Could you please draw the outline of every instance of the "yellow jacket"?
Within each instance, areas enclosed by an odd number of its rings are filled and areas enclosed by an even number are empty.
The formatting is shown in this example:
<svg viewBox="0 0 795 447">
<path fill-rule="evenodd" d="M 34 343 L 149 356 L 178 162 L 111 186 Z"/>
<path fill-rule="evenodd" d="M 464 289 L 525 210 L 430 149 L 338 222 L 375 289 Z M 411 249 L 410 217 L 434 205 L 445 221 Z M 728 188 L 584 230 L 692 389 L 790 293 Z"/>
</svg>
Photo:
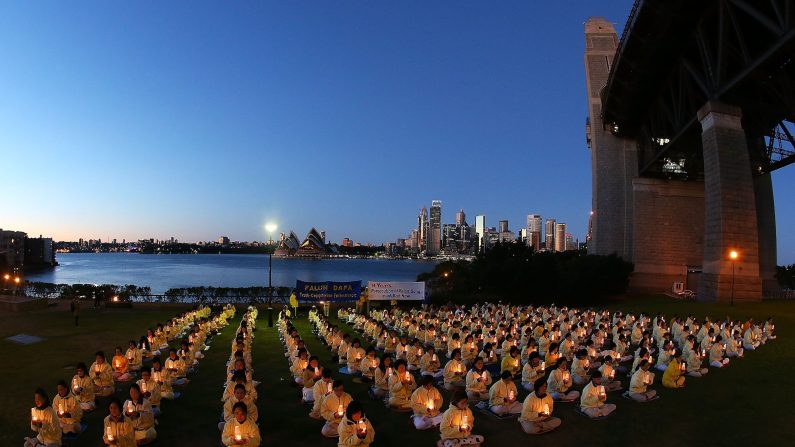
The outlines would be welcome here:
<svg viewBox="0 0 795 447">
<path fill-rule="evenodd" d="M 404 406 L 408 405 L 410 397 L 416 386 L 413 376 L 408 371 L 403 374 L 395 373 L 388 379 L 389 387 L 390 404 Z M 409 383 L 405 383 L 403 381 L 407 376 L 409 379 Z"/>
<path fill-rule="evenodd" d="M 255 422 L 258 420 L 258 410 L 256 405 L 250 398 L 246 397 L 241 401 L 240 401 L 234 396 L 224 403 L 223 410 L 223 419 L 227 422 L 231 422 L 234 418 L 233 407 L 237 402 L 242 402 L 246 404 L 247 410 L 247 418 Z"/>
<path fill-rule="evenodd" d="M 515 402 L 518 398 L 518 392 L 515 383 L 511 381 L 506 383 L 504 380 L 500 379 L 491 386 L 489 390 L 489 406 L 497 406 L 506 404 L 511 402 Z"/>
<path fill-rule="evenodd" d="M 422 372 L 437 372 L 440 368 L 440 363 L 439 358 L 436 354 L 432 354 L 427 352 L 420 358 L 420 368 Z"/>
<path fill-rule="evenodd" d="M 340 422 L 348 405 L 352 400 L 350 394 L 343 392 L 342 397 L 333 392 L 323 399 L 323 403 L 321 405 L 321 416 L 328 422 Z M 342 415 L 338 413 L 341 405 Z"/>
<path fill-rule="evenodd" d="M 492 384 L 492 378 L 488 371 L 484 369 L 480 372 L 470 369 L 466 376 L 466 391 L 469 392 L 485 393 L 490 385 Z M 477 381 L 481 378 L 480 382 Z"/>
<path fill-rule="evenodd" d="M 639 394 L 647 392 L 648 382 L 653 381 L 653 373 L 647 371 L 643 371 L 642 367 L 638 369 L 633 375 L 631 379 L 629 389 L 630 393 L 637 393 Z"/>
<path fill-rule="evenodd" d="M 141 402 L 136 402 L 134 403 L 130 400 L 125 401 L 122 407 L 125 416 L 129 421 L 133 427 L 134 430 L 146 430 L 154 426 L 154 416 L 152 410 L 151 405 L 147 399 L 143 398 Z M 130 409 L 139 413 L 138 418 L 133 418 L 127 414 Z"/>
<path fill-rule="evenodd" d="M 51 405 L 41 410 L 36 409 L 37 418 L 42 421 L 41 427 L 35 425 L 34 426 L 31 419 L 31 430 L 37 433 L 36 437 L 40 443 L 47 445 L 53 444 L 57 445 L 61 445 L 61 437 L 62 433 L 57 413 Z"/>
<path fill-rule="evenodd" d="M 529 362 L 524 365 L 522 372 L 522 384 L 528 383 L 532 386 L 536 380 L 544 376 L 545 373 L 540 364 L 534 368 Z"/>
<path fill-rule="evenodd" d="M 582 392 L 580 405 L 582 409 L 593 408 L 600 408 L 604 406 L 604 402 L 600 398 L 600 392 L 599 387 L 594 386 L 593 382 L 589 382 L 584 388 Z"/>
<path fill-rule="evenodd" d="M 256 447 L 260 445 L 261 439 L 259 428 L 249 417 L 242 424 L 238 423 L 236 419 L 225 424 L 223 433 L 222 434 L 222 441 L 225 446 L 234 446 L 241 445 L 245 447 Z M 235 439 L 238 434 L 246 441 L 244 444 L 236 444 Z"/>
<path fill-rule="evenodd" d="M 369 356 L 365 356 L 361 362 L 361 366 L 362 376 L 372 379 L 374 378 L 374 374 L 380 362 L 379 358 L 377 357 L 370 358 Z"/>
<path fill-rule="evenodd" d="M 93 380 L 87 375 L 81 378 L 76 375 L 73 378 L 71 383 L 72 391 L 80 402 L 92 402 L 95 400 L 95 396 Z M 75 388 L 77 386 L 77 391 Z"/>
<path fill-rule="evenodd" d="M 662 382 L 665 387 L 672 388 L 676 388 L 680 386 L 684 383 L 684 380 L 679 361 L 673 359 L 668 365 L 664 373 L 662 378 Z"/>
<path fill-rule="evenodd" d="M 435 386 L 430 389 L 426 389 L 425 387 L 421 386 L 414 391 L 411 396 L 411 406 L 415 416 L 422 417 L 429 416 L 429 403 L 432 403 L 433 410 L 440 411 L 443 401 L 441 394 Z"/>
<path fill-rule="evenodd" d="M 382 390 L 387 391 L 389 390 L 389 380 L 390 376 L 394 374 L 394 369 L 391 367 L 387 367 L 383 372 L 380 367 L 376 369 L 374 379 L 375 383 L 375 387 Z"/>
<path fill-rule="evenodd" d="M 519 422 L 533 422 L 543 420 L 550 416 L 553 410 L 553 400 L 550 394 L 548 393 L 542 398 L 538 397 L 535 392 L 531 392 L 525 399 L 523 403 L 522 412 L 519 417 Z"/>
<path fill-rule="evenodd" d="M 468 437 L 472 427 L 474 426 L 474 418 L 472 412 L 467 406 L 463 411 L 451 404 L 449 408 L 444 412 L 440 426 L 440 430 L 442 439 L 460 439 Z M 460 429 L 465 422 L 469 430 L 462 432 Z"/>
<path fill-rule="evenodd" d="M 461 362 L 452 358 L 445 366 L 443 374 L 444 383 L 451 383 L 460 381 L 464 380 L 464 374 L 465 368 L 462 362 Z M 458 372 L 459 374 L 455 374 Z"/>
<path fill-rule="evenodd" d="M 564 393 L 570 389 L 572 385 L 570 374 L 568 371 L 563 371 L 559 368 L 555 368 L 550 374 L 547 380 L 548 392 L 552 394 L 557 392 Z"/>
<path fill-rule="evenodd" d="M 103 362 L 100 366 L 98 363 L 94 362 L 89 369 L 92 378 L 94 383 L 98 387 L 110 387 L 114 386 L 113 371 L 108 362 Z"/>
<path fill-rule="evenodd" d="M 103 425 L 103 441 L 109 445 L 108 433 L 110 432 L 116 442 L 115 446 L 120 447 L 136 447 L 136 442 L 134 436 L 134 429 L 129 419 L 122 415 L 119 421 L 112 420 L 110 415 L 105 417 Z"/>
<path fill-rule="evenodd" d="M 338 427 L 339 438 L 338 447 L 357 446 L 367 447 L 374 441 L 374 428 L 368 419 L 360 420 L 366 427 L 365 435 L 361 439 L 357 434 L 357 423 L 347 418 L 347 415 L 341 422 Z"/>
<path fill-rule="evenodd" d="M 723 347 L 720 343 L 716 343 L 709 349 L 709 359 L 710 363 L 715 362 L 722 362 L 723 358 Z"/>
<path fill-rule="evenodd" d="M 83 415 L 83 413 L 78 400 L 73 394 L 69 393 L 65 398 L 56 393 L 55 397 L 53 398 L 52 407 L 59 415 L 59 418 L 63 423 L 68 424 L 80 423 Z M 69 413 L 71 417 L 65 418 L 60 416 L 61 413 Z"/>
<path fill-rule="evenodd" d="M 513 375 L 515 375 L 520 372 L 521 368 L 520 358 L 514 358 L 508 354 L 503 357 L 501 364 L 501 371 L 509 370 Z"/>
</svg>

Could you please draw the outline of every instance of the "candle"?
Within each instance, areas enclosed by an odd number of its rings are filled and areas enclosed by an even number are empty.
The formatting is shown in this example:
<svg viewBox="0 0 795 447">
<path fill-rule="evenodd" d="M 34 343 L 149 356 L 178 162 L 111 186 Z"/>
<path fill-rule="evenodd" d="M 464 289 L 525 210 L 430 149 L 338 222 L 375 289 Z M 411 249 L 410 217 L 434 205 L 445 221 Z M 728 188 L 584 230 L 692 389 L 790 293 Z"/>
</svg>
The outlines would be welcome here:
<svg viewBox="0 0 795 447">
<path fill-rule="evenodd" d="M 509 390 L 508 397 L 509 401 L 513 401 L 514 399 L 514 392 L 513 390 Z"/>
<path fill-rule="evenodd" d="M 604 386 L 602 386 L 600 385 L 598 389 L 599 394 L 600 398 L 605 398 L 606 396 L 606 392 Z"/>
<path fill-rule="evenodd" d="M 432 399 L 429 399 L 427 405 L 428 410 L 431 411 L 434 409 L 434 403 Z"/>
<path fill-rule="evenodd" d="M 106 428 L 106 434 L 107 438 L 109 441 L 113 441 L 114 439 L 113 432 L 112 434 L 112 429 L 110 425 L 109 424 Z"/>
<path fill-rule="evenodd" d="M 417 352 L 417 355 L 421 355 L 419 356 L 423 355 L 423 351 L 420 347 Z"/>
<path fill-rule="evenodd" d="M 133 413 L 134 410 L 132 401 L 127 401 L 127 405 L 126 412 L 129 414 Z"/>
<path fill-rule="evenodd" d="M 120 368 L 121 365 L 120 360 L 117 359 L 115 363 L 115 365 L 116 369 Z"/>
<path fill-rule="evenodd" d="M 333 390 L 333 382 L 328 382 L 327 385 L 327 394 L 330 394 Z"/>
<path fill-rule="evenodd" d="M 31 418 L 33 422 L 37 422 L 38 420 L 38 410 L 35 408 L 31 408 Z"/>
<path fill-rule="evenodd" d="M 340 418 L 343 415 L 344 409 L 342 404 L 341 403 L 338 407 L 338 409 L 337 413 Z"/>
<path fill-rule="evenodd" d="M 95 371 L 98 375 L 100 372 L 101 368 L 99 364 L 96 364 L 95 367 Z"/>
<path fill-rule="evenodd" d="M 437 356 L 434 354 L 432 357 L 432 361 L 435 361 L 433 362 L 437 361 Z"/>
<path fill-rule="evenodd" d="M 241 441 L 242 440 L 242 436 L 239 424 L 235 424 L 234 429 L 234 434 L 235 438 L 237 441 Z"/>
<path fill-rule="evenodd" d="M 461 429 L 463 430 L 467 430 L 468 428 L 468 417 L 466 414 L 462 416 Z"/>
<path fill-rule="evenodd" d="M 79 384 L 77 379 L 75 376 L 72 381 L 72 388 L 76 394 L 79 388 Z"/>
<path fill-rule="evenodd" d="M 543 414 L 547 416 L 549 416 L 550 412 L 549 407 L 549 405 L 545 403 L 543 407 Z"/>
<path fill-rule="evenodd" d="M 611 369 L 609 376 L 610 380 L 614 379 L 615 373 L 615 371 Z"/>
<path fill-rule="evenodd" d="M 362 433 L 362 434 L 366 433 L 366 429 L 367 429 L 366 425 L 363 419 L 361 420 L 359 420 L 358 425 L 359 428 Z"/>
<path fill-rule="evenodd" d="M 146 393 L 147 391 L 147 386 L 146 381 L 142 381 L 141 384 L 141 389 L 142 393 Z"/>
<path fill-rule="evenodd" d="M 540 365 L 540 366 L 542 370 L 546 368 L 545 365 L 545 361 L 542 361 Z"/>
<path fill-rule="evenodd" d="M 63 401 L 59 401 L 58 406 L 58 411 L 59 415 L 63 415 L 65 413 L 64 408 L 64 406 Z"/>
<path fill-rule="evenodd" d="M 405 374 L 405 379 L 406 381 L 410 381 L 411 379 L 410 373 L 407 371 Z"/>
</svg>

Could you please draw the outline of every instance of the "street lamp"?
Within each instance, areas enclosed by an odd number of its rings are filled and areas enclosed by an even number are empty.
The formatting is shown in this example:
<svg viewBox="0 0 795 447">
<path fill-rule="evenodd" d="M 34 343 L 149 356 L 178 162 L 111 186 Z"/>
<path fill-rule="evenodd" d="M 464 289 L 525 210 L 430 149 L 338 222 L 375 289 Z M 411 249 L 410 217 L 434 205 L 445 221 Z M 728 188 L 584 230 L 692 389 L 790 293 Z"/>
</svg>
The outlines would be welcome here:
<svg viewBox="0 0 795 447">
<path fill-rule="evenodd" d="M 273 327 L 272 302 L 272 257 L 273 251 L 272 242 L 273 244 L 272 237 L 273 233 L 277 230 L 277 225 L 274 223 L 267 223 L 265 226 L 269 239 L 269 245 L 271 249 L 269 253 L 269 276 L 268 299 L 268 327 Z"/>
<path fill-rule="evenodd" d="M 738 252 L 735 250 L 731 250 L 729 254 L 732 264 L 732 276 L 731 299 L 731 306 L 734 307 L 735 274 L 735 270 L 736 262 L 739 256 Z"/>
</svg>

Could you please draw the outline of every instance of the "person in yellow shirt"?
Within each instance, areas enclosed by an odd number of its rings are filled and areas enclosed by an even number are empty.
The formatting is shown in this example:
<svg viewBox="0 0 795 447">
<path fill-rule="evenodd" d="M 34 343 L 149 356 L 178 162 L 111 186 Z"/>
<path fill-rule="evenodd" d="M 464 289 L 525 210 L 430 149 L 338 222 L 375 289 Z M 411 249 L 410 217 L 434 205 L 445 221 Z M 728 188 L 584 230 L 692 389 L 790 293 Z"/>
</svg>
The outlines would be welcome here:
<svg viewBox="0 0 795 447">
<path fill-rule="evenodd" d="M 136 447 L 134 429 L 129 419 L 124 416 L 121 403 L 117 397 L 111 397 L 109 405 L 109 415 L 105 417 L 103 424 L 103 441 L 105 445 L 117 447 Z"/>
<path fill-rule="evenodd" d="M 489 407 L 492 412 L 500 416 L 511 414 L 519 414 L 522 410 L 522 406 L 518 401 L 518 391 L 515 385 L 512 373 L 509 371 L 503 371 L 501 375 L 501 379 L 493 384 L 489 390 Z"/>
<path fill-rule="evenodd" d="M 533 384 L 533 391 L 526 397 L 522 406 L 522 410 L 518 420 L 524 432 L 528 434 L 542 434 L 553 430 L 561 425 L 561 419 L 551 416 L 553 411 L 554 403 L 552 398 L 547 392 L 547 385 L 545 377 L 539 377 Z"/>
<path fill-rule="evenodd" d="M 129 390 L 130 399 L 125 402 L 123 406 L 124 416 L 128 418 L 134 430 L 134 435 L 137 445 L 144 445 L 149 444 L 156 439 L 157 435 L 154 426 L 154 416 L 149 402 L 143 395 L 137 384 L 132 384 Z"/>
<path fill-rule="evenodd" d="M 572 386 L 571 376 L 568 370 L 567 361 L 565 358 L 559 358 L 554 368 L 547 378 L 548 392 L 552 395 L 553 399 L 568 402 L 576 400 L 581 394 L 577 391 L 569 391 Z"/>
<path fill-rule="evenodd" d="M 319 365 L 319 360 L 317 356 L 311 356 L 307 366 L 302 373 L 302 401 L 306 403 L 314 402 L 313 389 L 315 382 L 321 379 L 323 370 L 324 368 Z"/>
<path fill-rule="evenodd" d="M 326 423 L 322 428 L 321 433 L 323 436 L 332 438 L 339 436 L 338 429 L 340 423 L 345 413 L 345 410 L 352 399 L 350 395 L 344 391 L 344 386 L 342 380 L 335 380 L 332 387 L 333 392 L 325 397 L 321 406 L 321 416 L 325 419 Z"/>
<path fill-rule="evenodd" d="M 718 368 L 721 368 L 729 364 L 730 360 L 724 357 L 724 348 L 722 336 L 719 335 L 715 337 L 715 343 L 710 347 L 709 352 L 709 358 L 710 366 Z"/>
<path fill-rule="evenodd" d="M 621 389 L 622 384 L 620 380 L 615 380 L 616 371 L 614 367 L 614 359 L 609 355 L 603 358 L 603 363 L 598 370 L 602 376 L 601 384 L 605 387 L 607 392 L 616 391 Z"/>
<path fill-rule="evenodd" d="M 81 431 L 81 421 L 83 413 L 81 408 L 80 403 L 75 395 L 71 393 L 68 385 L 63 379 L 57 383 L 57 393 L 53 400 L 52 407 L 57 413 L 61 430 L 63 434 L 72 433 L 79 434 Z"/>
<path fill-rule="evenodd" d="M 501 371 L 508 371 L 514 376 L 518 376 L 521 372 L 520 351 L 516 346 L 511 346 L 506 355 L 504 355 L 501 364 Z"/>
<path fill-rule="evenodd" d="M 394 374 L 394 370 L 393 359 L 390 355 L 384 354 L 381 359 L 378 366 L 375 371 L 374 378 L 374 382 L 369 391 L 370 396 L 375 399 L 384 399 L 389 393 L 389 377 Z"/>
<path fill-rule="evenodd" d="M 313 389 L 313 393 L 314 401 L 312 409 L 309 415 L 312 419 L 323 420 L 323 416 L 321 414 L 321 410 L 324 398 L 333 392 L 333 384 L 332 373 L 330 369 L 324 369 L 322 373 L 322 379 L 315 382 Z"/>
<path fill-rule="evenodd" d="M 224 402 L 223 411 L 223 416 L 222 414 L 223 421 L 219 423 L 219 430 L 223 432 L 225 424 L 233 420 L 234 418 L 234 405 L 239 402 L 242 402 L 246 404 L 247 412 L 247 417 L 256 423 L 258 419 L 258 410 L 255 403 L 246 394 L 246 387 L 242 384 L 235 387 L 234 397 Z"/>
<path fill-rule="evenodd" d="M 583 349 L 576 351 L 572 366 L 572 380 L 575 385 L 584 385 L 590 381 L 590 377 L 588 374 L 590 367 L 590 362 L 588 358 L 587 350 Z"/>
<path fill-rule="evenodd" d="M 428 345 L 425 353 L 420 360 L 420 367 L 421 375 L 429 375 L 437 379 L 443 377 L 444 372 L 441 368 L 440 361 L 435 352 L 435 349 L 433 345 Z"/>
<path fill-rule="evenodd" d="M 107 362 L 103 351 L 97 351 L 95 355 L 95 361 L 91 366 L 89 373 L 93 381 L 95 394 L 102 397 L 106 397 L 112 395 L 115 390 L 115 384 L 113 378 L 113 370 Z"/>
<path fill-rule="evenodd" d="M 115 348 L 115 354 L 111 361 L 111 365 L 113 369 L 113 379 L 117 382 L 126 382 L 134 379 L 135 375 L 129 371 L 128 362 L 127 358 L 123 353 L 122 348 L 119 346 Z"/>
<path fill-rule="evenodd" d="M 145 398 L 148 400 L 152 408 L 153 415 L 157 417 L 160 413 L 160 403 L 162 398 L 159 384 L 153 380 L 150 367 L 145 367 L 141 369 L 141 378 L 136 382 Z"/>
<path fill-rule="evenodd" d="M 700 353 L 695 349 L 690 349 L 687 354 L 687 375 L 693 377 L 699 378 L 708 373 L 708 368 L 702 368 L 703 359 Z"/>
<path fill-rule="evenodd" d="M 685 386 L 685 379 L 684 375 L 686 368 L 682 361 L 682 350 L 677 349 L 671 359 L 663 375 L 662 382 L 664 387 L 671 388 L 680 388 Z"/>
<path fill-rule="evenodd" d="M 142 366 L 143 354 L 136 344 L 135 340 L 130 340 L 128 344 L 128 348 L 125 354 L 127 361 L 127 366 L 130 371 L 139 371 Z"/>
<path fill-rule="evenodd" d="M 255 447 L 259 446 L 261 442 L 261 437 L 258 425 L 248 417 L 248 410 L 247 405 L 243 402 L 236 402 L 233 407 L 234 418 L 230 422 L 226 423 L 222 435 L 222 443 L 226 446 L 232 446 Z"/>
<path fill-rule="evenodd" d="M 591 381 L 587 384 L 583 390 L 580 403 L 580 408 L 583 413 L 592 418 L 604 417 L 615 411 L 617 405 L 606 403 L 606 390 L 601 384 L 602 377 L 600 372 L 596 371 L 591 376 Z"/>
<path fill-rule="evenodd" d="M 567 358 L 561 356 L 559 352 L 559 346 L 557 342 L 553 342 L 549 344 L 549 345 L 545 355 L 544 361 L 546 365 L 555 365 L 560 358 Z"/>
<path fill-rule="evenodd" d="M 370 382 L 374 381 L 375 371 L 380 363 L 380 359 L 376 355 L 376 351 L 372 346 L 366 350 L 366 354 L 362 360 L 360 366 L 362 374 L 362 380 L 366 382 Z"/>
<path fill-rule="evenodd" d="M 412 375 L 407 369 L 407 364 L 405 359 L 398 359 L 395 364 L 395 373 L 388 379 L 389 389 L 389 398 L 388 403 L 391 408 L 402 411 L 407 411 L 411 409 L 411 404 L 410 399 L 411 395 L 416 388 L 416 384 Z"/>
<path fill-rule="evenodd" d="M 444 382 L 444 386 L 446 390 L 452 391 L 459 387 L 465 388 L 465 368 L 463 363 L 461 360 L 461 354 L 460 349 L 456 348 L 452 352 L 452 356 L 445 366 L 443 374 Z"/>
<path fill-rule="evenodd" d="M 414 391 L 411 396 L 411 407 L 413 411 L 413 421 L 414 425 L 417 430 L 424 430 L 432 428 L 439 425 L 442 419 L 441 411 L 443 402 L 441 394 L 435 386 L 435 381 L 433 377 L 429 376 L 422 376 L 421 386 Z"/>
<path fill-rule="evenodd" d="M 472 367 L 468 372 L 466 376 L 466 391 L 469 398 L 476 401 L 483 401 L 489 398 L 488 388 L 492 383 L 492 379 L 490 373 L 485 368 L 484 359 L 477 356 Z"/>
<path fill-rule="evenodd" d="M 629 392 L 629 397 L 638 402 L 646 402 L 655 398 L 656 394 L 656 390 L 649 390 L 648 388 L 653 382 L 655 374 L 649 371 L 651 365 L 649 361 L 643 360 L 639 363 L 639 367 L 631 379 L 628 394 Z"/>
<path fill-rule="evenodd" d="M 533 391 L 535 381 L 541 378 L 545 378 L 544 364 L 540 360 L 539 353 L 534 351 L 529 354 L 527 363 L 524 366 L 522 370 L 522 377 L 521 381 L 522 387 L 529 391 Z"/>
<path fill-rule="evenodd" d="M 58 415 L 50 404 L 49 397 L 43 389 L 39 388 L 34 392 L 34 399 L 35 407 L 31 409 L 30 421 L 31 423 L 30 427 L 32 431 L 36 433 L 36 437 L 28 437 L 24 438 L 24 447 L 57 446 L 61 445 L 62 432 L 60 427 Z"/>
<path fill-rule="evenodd" d="M 345 412 L 345 416 L 339 424 L 339 436 L 338 447 L 347 447 L 351 446 L 364 447 L 370 446 L 374 442 L 375 431 L 371 423 L 366 417 L 362 404 L 357 401 L 351 401 L 348 405 Z"/>
<path fill-rule="evenodd" d="M 347 374 L 357 376 L 361 376 L 361 364 L 365 354 L 365 350 L 361 348 L 361 345 L 359 339 L 354 339 L 347 351 L 346 355 L 347 363 L 347 368 L 342 368 L 338 371 L 342 374 Z"/>
<path fill-rule="evenodd" d="M 464 391 L 459 390 L 454 393 L 449 408 L 444 412 L 440 426 L 441 437 L 445 446 L 452 445 L 465 445 L 480 446 L 484 441 L 484 436 L 471 434 L 474 423 L 474 417 L 468 405 L 468 398 Z M 453 440 L 449 444 L 447 440 Z"/>
<path fill-rule="evenodd" d="M 76 375 L 72 378 L 71 387 L 72 391 L 77 398 L 83 411 L 90 411 L 96 408 L 94 388 L 93 380 L 88 376 L 88 368 L 83 362 L 79 362 L 76 367 Z"/>
</svg>

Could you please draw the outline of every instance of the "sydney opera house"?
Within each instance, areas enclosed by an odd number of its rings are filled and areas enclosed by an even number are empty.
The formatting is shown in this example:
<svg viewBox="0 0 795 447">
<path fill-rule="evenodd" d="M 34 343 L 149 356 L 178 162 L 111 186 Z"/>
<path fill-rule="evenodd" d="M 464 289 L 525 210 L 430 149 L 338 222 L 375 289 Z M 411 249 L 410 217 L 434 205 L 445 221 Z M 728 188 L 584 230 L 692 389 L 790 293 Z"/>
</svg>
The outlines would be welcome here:
<svg viewBox="0 0 795 447">
<path fill-rule="evenodd" d="M 319 258 L 329 256 L 334 254 L 332 249 L 326 244 L 325 237 L 325 232 L 319 232 L 313 227 L 308 233 L 303 242 L 299 242 L 298 238 L 292 230 L 288 235 L 282 233 L 278 244 L 273 255 L 287 257 Z"/>
</svg>

